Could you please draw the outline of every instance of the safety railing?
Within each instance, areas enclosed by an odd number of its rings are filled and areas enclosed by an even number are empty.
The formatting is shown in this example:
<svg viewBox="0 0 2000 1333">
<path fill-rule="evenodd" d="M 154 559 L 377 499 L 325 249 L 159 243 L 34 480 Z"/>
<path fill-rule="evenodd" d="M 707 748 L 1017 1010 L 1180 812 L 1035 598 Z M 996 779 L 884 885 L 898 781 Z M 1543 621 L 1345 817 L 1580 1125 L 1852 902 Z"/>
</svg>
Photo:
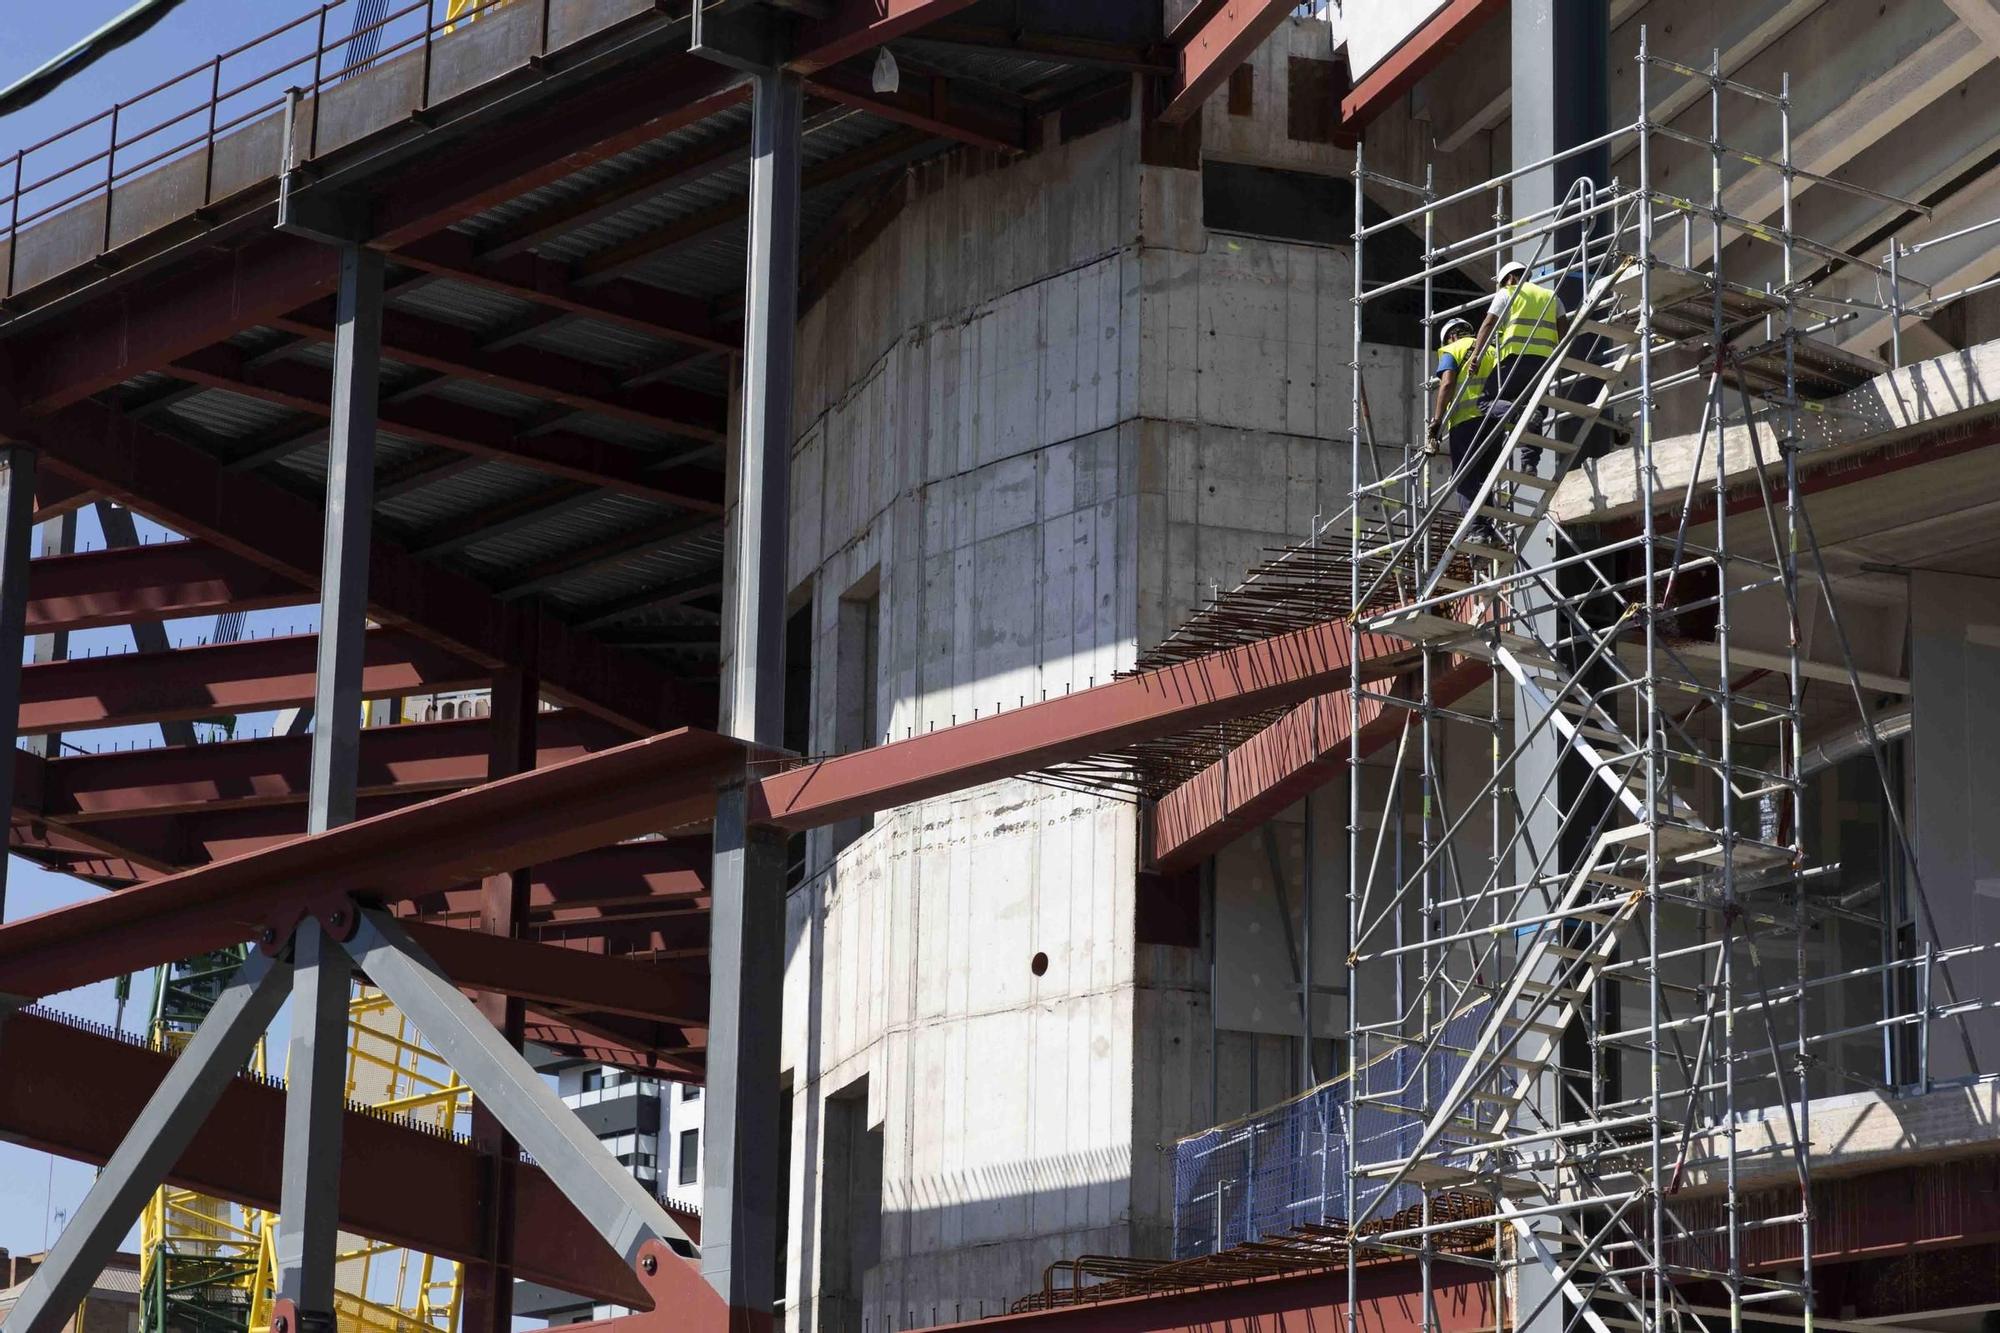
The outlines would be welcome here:
<svg viewBox="0 0 2000 1333">
<path fill-rule="evenodd" d="M 21 233 L 59 214 L 110 197 L 124 184 L 149 171 L 201 153 L 206 158 L 196 215 L 234 192 L 217 188 L 217 145 L 264 118 L 279 115 L 295 90 L 315 108 L 298 153 L 302 161 L 318 154 L 320 96 L 330 88 L 385 61 L 407 54 L 421 61 L 414 112 L 421 115 L 434 101 L 433 46 L 493 11 L 522 0 L 414 0 L 371 19 L 369 0 L 331 0 L 323 5 L 66 128 L 0 158 L 0 211 L 8 253 L 2 297 L 14 294 Z M 539 9 L 538 55 L 548 55 L 552 0 L 527 0 Z M 114 247 L 114 211 L 108 201 L 103 208 L 100 254 Z"/>
</svg>

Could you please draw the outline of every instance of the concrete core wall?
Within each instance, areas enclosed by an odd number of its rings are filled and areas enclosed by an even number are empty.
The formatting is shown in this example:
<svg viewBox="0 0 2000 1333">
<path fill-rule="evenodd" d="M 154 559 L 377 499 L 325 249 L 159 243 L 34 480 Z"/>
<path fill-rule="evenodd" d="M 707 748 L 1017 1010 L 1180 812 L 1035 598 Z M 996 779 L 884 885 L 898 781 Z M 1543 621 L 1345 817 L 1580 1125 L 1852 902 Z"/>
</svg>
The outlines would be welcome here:
<svg viewBox="0 0 2000 1333">
<path fill-rule="evenodd" d="M 1152 161 L 1137 114 L 1009 163 L 965 153 L 914 171 L 897 214 L 802 318 L 791 555 L 795 605 L 810 608 L 811 746 L 825 752 L 912 734 L 1109 680 L 1210 592 L 1336 510 L 1346 495 L 1352 273 L 1345 248 L 1206 231 L 1199 170 Z M 1171 1141 L 1212 1120 L 1207 963 L 1200 949 L 1136 942 L 1137 812 L 1126 802 L 1014 780 L 809 835 L 805 878 L 790 894 L 784 1062 L 791 1092 L 792 1163 L 784 1289 L 789 1328 L 877 1329 L 987 1314 L 1038 1286 L 1050 1261 L 1083 1253 L 1165 1255 L 1171 1239 Z M 1330 174 L 1348 169 L 1334 149 L 1288 141 L 1285 100 L 1275 91 L 1230 132 L 1239 151 L 1263 132 L 1261 160 Z M 1370 369 L 1400 386 L 1415 371 L 1402 352 L 1370 349 Z M 1377 429 L 1402 430 L 1394 408 Z"/>
</svg>

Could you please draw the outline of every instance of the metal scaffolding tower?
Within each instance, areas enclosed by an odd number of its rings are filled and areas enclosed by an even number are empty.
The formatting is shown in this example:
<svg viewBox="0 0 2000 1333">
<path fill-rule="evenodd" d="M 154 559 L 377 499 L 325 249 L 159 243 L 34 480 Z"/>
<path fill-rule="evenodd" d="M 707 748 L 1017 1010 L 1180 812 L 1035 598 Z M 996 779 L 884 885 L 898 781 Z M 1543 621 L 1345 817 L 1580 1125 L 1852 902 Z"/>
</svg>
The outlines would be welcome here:
<svg viewBox="0 0 2000 1333">
<path fill-rule="evenodd" d="M 1862 263 L 1793 230 L 1794 181 L 1858 190 L 1795 165 L 1788 85 L 1773 92 L 1651 55 L 1640 38 L 1637 120 L 1595 140 L 1448 197 L 1356 165 L 1352 506 L 1313 545 L 1342 553 L 1354 661 L 1381 635 L 1421 648 L 1421 666 L 1402 681 L 1349 685 L 1348 1089 L 1338 1104 L 1346 1196 L 1327 1210 L 1344 1216 L 1351 1284 L 1363 1259 L 1388 1253 L 1439 1263 L 1487 1266 L 1515 1328 L 1681 1330 L 1731 1325 L 1759 1307 L 1813 1324 L 1811 1097 L 1854 1086 L 1928 1086 L 1929 1034 L 1979 1002 L 1951 992 L 1948 951 L 1885 948 L 1879 965 L 1831 969 L 1813 933 L 1838 906 L 1814 891 L 1821 872 L 1804 829 L 1813 751 L 1803 730 L 1800 616 L 1814 601 L 1839 640 L 1850 693 L 1872 752 L 1912 912 L 1927 910 L 1870 699 L 1864 694 L 1797 482 L 1802 354 L 1814 333 L 1859 313 L 1812 290 L 1820 260 Z M 1394 293 L 1422 292 L 1427 367 L 1436 330 L 1485 303 L 1437 306 L 1446 272 L 1518 259 L 1562 305 L 1539 333 L 1554 350 L 1504 397 L 1492 394 L 1455 472 L 1420 439 L 1395 446 L 1368 438 L 1359 349 L 1367 306 Z M 1574 463 L 1617 446 L 1632 453 L 1641 511 L 1628 531 L 1566 530 L 1549 519 L 1552 497 Z M 1553 207 L 1511 217 L 1506 199 L 1522 177 L 1607 145 L 1636 159 L 1637 180 L 1582 181 Z M 1784 220 L 1774 228 L 1726 210 L 1721 182 L 1732 158 L 1780 180 Z M 1704 140 L 1647 120 L 1649 80 L 1705 86 L 1712 132 Z M 1422 231 L 1427 266 L 1387 281 L 1363 282 L 1365 246 L 1396 227 Z M 1776 605 L 1788 624 L 1789 660 L 1752 665 L 1731 653 L 1735 625 Z M 1660 188 L 1652 159 L 1669 138 L 1706 152 L 1708 192 L 1696 200 Z M 1782 1159 L 1798 1187 L 1794 1207 L 1756 1211 L 1738 1187 L 1753 1158 Z M 1674 491 L 1655 479 L 1659 425 L 1698 420 L 1695 464 Z M 1846 1026 L 1827 1022 L 1825 987 L 1879 986 L 1880 1012 Z M 1829 1043 L 1878 1034 L 1881 1076 L 1826 1066 Z M 1441 236 L 1442 209 L 1495 197 L 1495 225 L 1473 237 Z M 1364 770 L 1363 717 L 1401 715 L 1392 763 Z M 1405 191 L 1418 202 L 1395 217 L 1364 225 L 1361 200 L 1369 185 Z M 1776 252 L 1782 280 L 1758 285 L 1727 272 L 1744 251 Z M 1745 1258 L 1759 1233 L 1781 1233 L 1798 1262 L 1779 1272 Z M 1459 1246 L 1468 1199 L 1491 1206 L 1491 1246 Z M 1893 325 L 1911 312 L 1894 272 L 1869 263 Z M 1775 159 L 1739 150 L 1757 117 L 1781 146 Z M 1483 708 L 1459 706 L 1482 676 L 1492 682 Z M 1388 843 L 1408 811 L 1414 855 Z"/>
</svg>

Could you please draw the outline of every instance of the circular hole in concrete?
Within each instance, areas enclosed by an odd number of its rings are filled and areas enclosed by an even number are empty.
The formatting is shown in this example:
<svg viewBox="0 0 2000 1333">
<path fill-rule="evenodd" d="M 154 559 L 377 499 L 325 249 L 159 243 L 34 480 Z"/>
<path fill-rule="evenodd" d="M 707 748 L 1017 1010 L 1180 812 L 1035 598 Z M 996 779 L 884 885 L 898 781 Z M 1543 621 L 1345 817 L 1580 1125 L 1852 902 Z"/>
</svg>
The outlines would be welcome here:
<svg viewBox="0 0 2000 1333">
<path fill-rule="evenodd" d="M 1031 961 L 1031 972 L 1038 977 L 1043 976 L 1047 972 L 1049 960 L 1046 952 L 1036 952 Z"/>
</svg>

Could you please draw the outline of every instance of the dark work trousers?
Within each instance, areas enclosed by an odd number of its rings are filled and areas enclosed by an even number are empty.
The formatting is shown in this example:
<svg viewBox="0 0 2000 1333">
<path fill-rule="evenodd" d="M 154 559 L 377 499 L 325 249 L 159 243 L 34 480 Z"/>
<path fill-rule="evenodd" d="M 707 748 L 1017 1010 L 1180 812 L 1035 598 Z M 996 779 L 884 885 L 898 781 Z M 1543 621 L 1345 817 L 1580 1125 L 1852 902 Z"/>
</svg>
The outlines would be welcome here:
<svg viewBox="0 0 2000 1333">
<path fill-rule="evenodd" d="M 1505 435 L 1497 422 L 1477 416 L 1449 427 L 1448 446 L 1456 480 L 1455 489 L 1466 512 L 1471 512 L 1489 472 L 1498 447 Z M 1476 448 L 1477 456 L 1468 465 L 1467 458 Z M 1485 438 L 1477 439 L 1483 431 Z"/>
<path fill-rule="evenodd" d="M 1495 372 L 1489 379 L 1481 398 L 1482 409 L 1489 414 L 1504 413 L 1505 423 L 1502 429 L 1511 428 L 1521 403 L 1531 392 L 1548 359 L 1544 356 L 1514 355 L 1499 360 Z M 1536 472 L 1543 452 L 1540 446 L 1530 444 L 1522 447 L 1520 454 L 1521 471 Z M 1537 429 L 1532 422 L 1527 429 Z"/>
</svg>

